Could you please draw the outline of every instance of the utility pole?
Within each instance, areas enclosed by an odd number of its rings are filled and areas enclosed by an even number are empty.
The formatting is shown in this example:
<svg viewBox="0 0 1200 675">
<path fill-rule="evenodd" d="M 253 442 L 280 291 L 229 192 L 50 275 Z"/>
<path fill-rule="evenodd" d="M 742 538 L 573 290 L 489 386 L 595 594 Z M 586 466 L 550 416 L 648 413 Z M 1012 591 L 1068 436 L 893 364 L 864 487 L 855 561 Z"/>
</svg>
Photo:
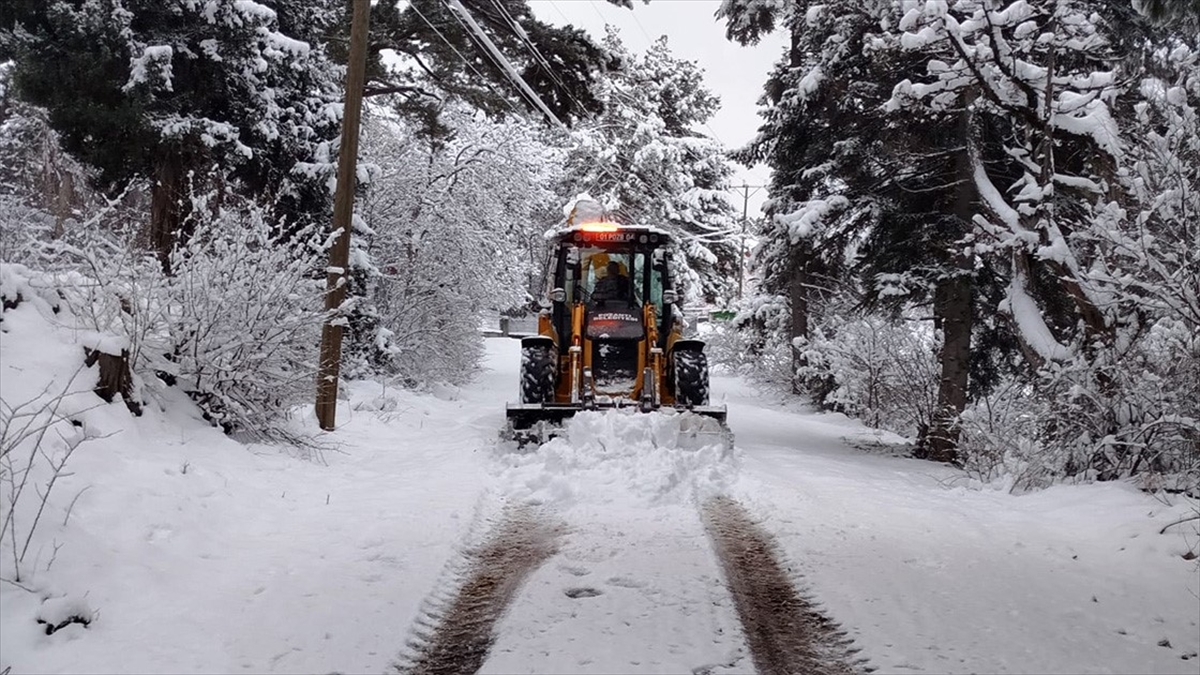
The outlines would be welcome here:
<svg viewBox="0 0 1200 675">
<path fill-rule="evenodd" d="M 744 181 L 742 186 L 729 188 L 735 192 L 740 192 L 743 198 L 743 212 L 741 222 L 741 233 L 739 241 L 738 262 L 739 262 L 738 291 L 738 297 L 739 301 L 743 297 L 744 287 L 744 278 L 745 238 L 748 221 L 748 202 L 750 197 L 761 189 L 765 188 L 765 185 L 747 185 Z"/>
<path fill-rule="evenodd" d="M 345 299 L 348 282 L 349 251 L 356 179 L 356 164 L 363 93 L 365 82 L 365 68 L 371 0 L 353 0 L 350 46 L 346 76 L 344 108 L 333 219 L 333 228 L 338 237 L 331 249 L 327 271 L 327 289 L 325 298 L 326 320 L 322 330 L 315 410 L 320 427 L 327 431 L 334 431 L 344 320 L 339 311 Z"/>
</svg>

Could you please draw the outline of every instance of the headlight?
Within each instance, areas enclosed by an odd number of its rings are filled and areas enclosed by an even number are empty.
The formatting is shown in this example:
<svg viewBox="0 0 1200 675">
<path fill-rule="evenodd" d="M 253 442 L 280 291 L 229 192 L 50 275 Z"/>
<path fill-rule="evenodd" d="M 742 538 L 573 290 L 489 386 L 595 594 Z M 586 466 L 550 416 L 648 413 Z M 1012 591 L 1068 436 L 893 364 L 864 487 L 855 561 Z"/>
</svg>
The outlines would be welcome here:
<svg viewBox="0 0 1200 675">
<path fill-rule="evenodd" d="M 667 304 L 671 304 L 675 303 L 677 299 L 676 292 L 672 289 L 667 289 L 663 291 L 663 302 Z"/>
</svg>

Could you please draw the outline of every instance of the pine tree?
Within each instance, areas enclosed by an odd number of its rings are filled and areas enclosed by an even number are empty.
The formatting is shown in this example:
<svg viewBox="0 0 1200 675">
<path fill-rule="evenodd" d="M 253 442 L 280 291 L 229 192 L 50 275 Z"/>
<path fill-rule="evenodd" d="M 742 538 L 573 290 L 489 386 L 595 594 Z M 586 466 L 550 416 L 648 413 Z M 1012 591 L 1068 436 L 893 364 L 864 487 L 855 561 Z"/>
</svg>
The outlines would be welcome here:
<svg viewBox="0 0 1200 675">
<path fill-rule="evenodd" d="M 438 124 L 436 114 L 445 98 L 453 98 L 498 117 L 516 110 L 537 111 L 530 101 L 521 95 L 500 63 L 493 58 L 446 0 L 381 0 L 372 9 L 372 49 L 368 72 L 368 95 L 396 94 L 396 107 L 425 122 L 427 130 L 436 134 L 448 131 Z M 593 91 L 605 57 L 602 50 L 580 29 L 570 26 L 554 26 L 535 20 L 526 0 L 462 0 L 462 4 L 523 78 L 560 121 L 569 124 L 597 113 L 601 107 Z M 627 2 L 612 2 L 627 7 Z M 392 52 L 385 59 L 384 50 Z"/>
<path fill-rule="evenodd" d="M 767 163 L 773 171 L 769 187 L 768 221 L 757 263 L 763 274 L 762 292 L 784 299 L 787 309 L 787 334 L 781 337 L 791 346 L 792 371 L 804 369 L 803 347 L 810 333 L 815 287 L 822 278 L 826 287 L 842 266 L 842 252 L 837 242 L 844 240 L 845 230 L 836 223 L 843 214 L 857 214 L 841 223 L 857 222 L 863 214 L 854 209 L 834 177 L 842 165 L 860 163 L 863 147 L 839 142 L 854 135 L 848 129 L 842 134 L 841 125 L 857 126 L 864 120 L 860 92 L 850 91 L 851 78 L 866 63 L 853 46 L 825 40 L 855 25 L 862 12 L 853 2 L 810 6 L 806 3 L 784 2 L 770 4 L 732 1 L 724 4 L 720 13 L 727 21 L 727 36 L 743 44 L 757 43 L 764 34 L 780 29 L 789 33 L 789 45 L 765 84 L 760 113 L 764 120 L 755 139 L 734 156 L 745 164 Z M 791 388 L 799 394 L 802 381 L 794 376 Z"/>
<path fill-rule="evenodd" d="M 150 177 L 153 186 L 149 238 L 165 266 L 189 210 L 188 194 L 198 177 L 214 165 L 226 168 L 230 187 L 242 193 L 277 197 L 284 212 L 296 218 L 326 204 L 321 182 L 293 171 L 298 162 L 312 160 L 314 150 L 337 134 L 335 70 L 317 41 L 340 17 L 341 3 L 333 0 L 272 8 L 252 1 L 134 0 L 83 2 L 60 0 L 49 4 L 33 1 L 11 5 L 12 20 L 3 34 L 4 50 L 15 58 L 14 81 L 20 96 L 49 110 L 51 123 L 62 135 L 65 148 L 99 169 L 102 185 L 111 187 L 138 177 Z"/>
<path fill-rule="evenodd" d="M 966 139 L 970 123 L 966 106 L 917 114 L 889 115 L 884 108 L 894 83 L 908 74 L 924 71 L 924 63 L 896 48 L 895 22 L 886 3 L 839 3 L 785 5 L 766 15 L 761 4 L 726 4 L 730 36 L 748 42 L 780 24 L 791 32 L 791 45 L 766 85 L 764 123 L 757 138 L 739 156 L 748 163 L 766 161 L 775 170 L 771 186 L 773 221 L 761 262 L 767 270 L 765 290 L 788 297 L 795 372 L 810 372 L 803 353 L 812 321 L 820 319 L 822 294 L 814 294 L 813 287 L 861 286 L 864 307 L 897 308 L 914 304 L 932 304 L 934 321 L 943 336 L 938 407 L 920 446 L 936 459 L 953 460 L 956 434 L 953 421 L 966 405 L 972 359 L 970 344 L 977 304 L 973 296 L 974 265 L 970 256 L 960 253 L 962 239 L 970 232 L 975 199 L 971 185 Z M 856 272 L 856 285 L 847 277 Z"/>
<path fill-rule="evenodd" d="M 610 207 L 623 223 L 659 226 L 678 235 L 683 256 L 685 283 L 694 291 L 694 300 L 721 303 L 731 298 L 736 287 L 737 251 L 732 236 L 737 227 L 734 209 L 725 196 L 732 170 L 719 143 L 695 130 L 715 114 L 719 100 L 703 86 L 703 74 L 695 64 L 674 57 L 665 37 L 657 40 L 643 56 L 632 55 L 611 30 L 603 44 L 614 63 L 599 87 L 599 97 L 605 108 L 602 115 L 574 135 L 576 146 L 568 159 L 566 192 L 585 192 Z"/>
</svg>

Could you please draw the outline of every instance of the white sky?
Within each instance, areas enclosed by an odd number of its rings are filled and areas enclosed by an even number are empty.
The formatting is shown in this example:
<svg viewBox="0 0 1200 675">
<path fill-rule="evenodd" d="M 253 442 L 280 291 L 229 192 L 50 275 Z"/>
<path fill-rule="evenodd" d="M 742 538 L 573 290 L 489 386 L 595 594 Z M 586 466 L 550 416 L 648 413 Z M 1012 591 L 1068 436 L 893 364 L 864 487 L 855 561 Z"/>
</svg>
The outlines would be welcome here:
<svg viewBox="0 0 1200 675">
<path fill-rule="evenodd" d="M 761 121 L 756 113 L 758 100 L 768 73 L 784 49 L 785 39 L 782 33 L 769 36 L 755 47 L 742 47 L 725 39 L 724 24 L 714 17 L 722 0 L 652 0 L 648 5 L 636 0 L 632 11 L 614 6 L 603 0 L 530 0 L 530 5 L 538 19 L 557 25 L 572 24 L 587 31 L 598 40 L 603 37 L 605 23 L 617 26 L 625 43 L 633 52 L 644 52 L 653 40 L 665 33 L 673 53 L 678 57 L 696 62 L 704 71 L 707 86 L 721 98 L 721 108 L 703 132 L 709 133 L 730 148 L 740 147 L 753 138 Z M 749 170 L 735 163 L 734 184 L 764 185 L 769 176 L 769 169 L 763 164 Z M 760 188 L 750 199 L 750 217 L 757 216 L 766 191 Z M 740 196 L 733 201 L 741 206 Z"/>
</svg>

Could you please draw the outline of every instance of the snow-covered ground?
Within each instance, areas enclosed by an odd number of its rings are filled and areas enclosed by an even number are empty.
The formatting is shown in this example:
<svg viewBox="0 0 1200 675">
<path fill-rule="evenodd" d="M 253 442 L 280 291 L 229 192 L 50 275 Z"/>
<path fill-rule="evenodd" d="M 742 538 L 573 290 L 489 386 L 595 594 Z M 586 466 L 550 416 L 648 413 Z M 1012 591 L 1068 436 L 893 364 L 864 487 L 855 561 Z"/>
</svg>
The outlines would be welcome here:
<svg viewBox="0 0 1200 675">
<path fill-rule="evenodd" d="M 1063 486 L 1022 496 L 971 484 L 953 469 L 890 455 L 890 439 L 837 415 L 821 415 L 761 397 L 740 380 L 717 377 L 714 397 L 728 403 L 733 450 L 691 416 L 583 415 L 570 424 L 569 435 L 522 454 L 496 441 L 504 403 L 515 395 L 517 341 L 489 339 L 486 368 L 474 386 L 423 396 L 370 383 L 352 383 L 322 462 L 269 446 L 239 444 L 207 426 L 187 401 L 168 389 L 157 391 L 145 415 L 133 419 L 120 404 L 95 407 L 89 371 L 76 376 L 62 411 L 82 424 L 46 438 L 50 456 L 85 436 L 53 490 L 16 582 L 10 540 L 0 545 L 0 672 L 382 672 L 406 653 L 415 621 L 429 611 L 429 599 L 452 594 L 465 553 L 507 504 L 532 502 L 557 525 L 557 551 L 529 577 L 501 619 L 485 672 L 748 672 L 754 665 L 696 505 L 706 497 L 724 493 L 743 503 L 775 538 L 805 592 L 848 632 L 871 666 L 886 672 L 1198 673 L 1200 585 L 1196 565 L 1181 556 L 1198 542 L 1194 523 L 1158 530 L 1197 509 L 1182 497 L 1151 497 L 1122 484 Z M 5 313 L 0 336 L 0 399 L 14 407 L 70 380 L 83 353 L 73 333 L 56 329 L 29 303 Z M 36 508 L 36 494 L 26 493 L 17 511 L 19 551 Z M 73 613 L 93 619 L 46 636 L 38 618 L 55 624 Z M 296 423 L 316 429 L 306 411 Z"/>
</svg>

